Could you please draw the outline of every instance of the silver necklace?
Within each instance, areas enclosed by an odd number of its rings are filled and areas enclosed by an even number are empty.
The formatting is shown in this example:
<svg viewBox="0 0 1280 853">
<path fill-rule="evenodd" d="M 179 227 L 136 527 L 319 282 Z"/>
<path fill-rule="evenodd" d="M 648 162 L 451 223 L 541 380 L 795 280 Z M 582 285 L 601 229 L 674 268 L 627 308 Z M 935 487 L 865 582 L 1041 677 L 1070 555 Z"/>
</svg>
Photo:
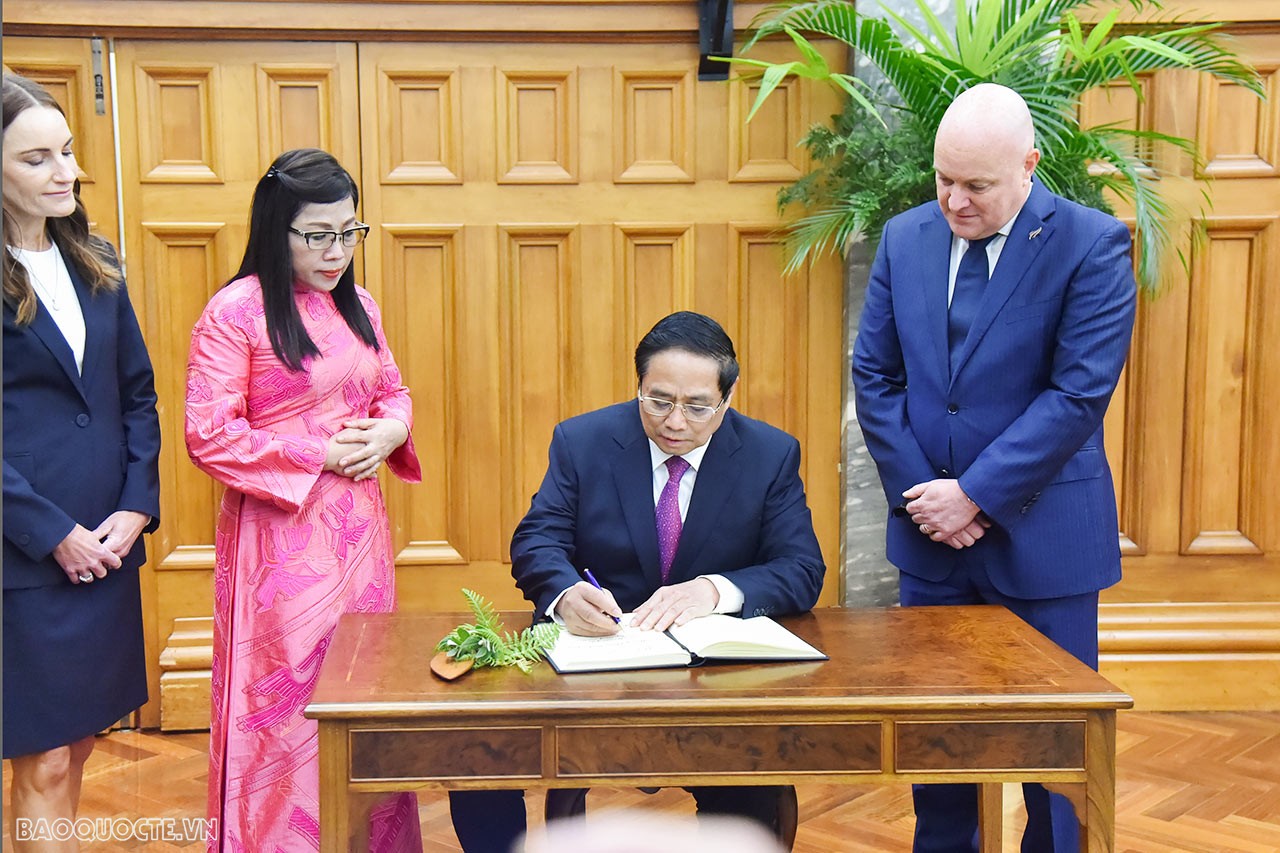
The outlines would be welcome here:
<svg viewBox="0 0 1280 853">
<path fill-rule="evenodd" d="M 53 264 L 52 264 L 54 279 L 51 288 L 34 271 L 35 263 L 27 267 L 28 277 L 40 297 L 51 311 L 59 311 L 59 294 L 58 287 L 62 279 L 61 272 L 62 267 L 58 262 L 56 250 L 49 250 L 53 252 Z M 31 252 L 27 254 L 36 254 Z"/>
</svg>

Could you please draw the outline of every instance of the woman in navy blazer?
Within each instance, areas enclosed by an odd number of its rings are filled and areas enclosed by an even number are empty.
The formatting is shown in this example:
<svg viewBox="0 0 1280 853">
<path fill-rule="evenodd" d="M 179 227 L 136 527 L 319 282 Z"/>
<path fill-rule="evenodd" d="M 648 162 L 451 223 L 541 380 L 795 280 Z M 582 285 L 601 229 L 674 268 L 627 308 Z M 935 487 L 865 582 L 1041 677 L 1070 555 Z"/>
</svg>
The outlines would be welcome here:
<svg viewBox="0 0 1280 853">
<path fill-rule="evenodd" d="M 158 463 L 160 434 L 151 364 L 110 244 L 89 235 L 88 218 L 79 198 L 70 130 L 59 106 L 40 85 L 7 73 L 3 80 L 3 375 L 4 533 L 3 556 L 3 754 L 11 760 L 15 850 L 44 849 L 40 842 L 17 838 L 55 828 L 59 819 L 74 820 L 84 763 L 93 749 L 93 736 L 147 701 L 138 568 L 146 558 L 140 533 L 156 528 L 159 514 Z"/>
</svg>

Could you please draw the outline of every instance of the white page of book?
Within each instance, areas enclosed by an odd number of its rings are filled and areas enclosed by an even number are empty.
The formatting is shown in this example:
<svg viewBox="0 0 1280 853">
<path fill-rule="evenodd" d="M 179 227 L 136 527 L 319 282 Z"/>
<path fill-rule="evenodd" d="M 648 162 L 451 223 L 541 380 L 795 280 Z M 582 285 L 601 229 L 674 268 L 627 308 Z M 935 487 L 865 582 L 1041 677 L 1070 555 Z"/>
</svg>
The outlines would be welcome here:
<svg viewBox="0 0 1280 853">
<path fill-rule="evenodd" d="M 602 637 L 579 636 L 562 630 L 548 655 L 561 670 L 584 670 L 614 668 L 620 665 L 634 667 L 688 664 L 691 658 L 688 653 L 663 632 L 641 630 L 630 625 L 631 614 L 624 614 L 622 618 L 623 628 L 618 634 Z"/>
<path fill-rule="evenodd" d="M 694 619 L 681 626 L 672 626 L 669 631 L 677 640 L 699 655 L 757 655 L 761 657 L 788 657 L 797 656 L 826 657 L 821 652 L 767 616 L 744 619 L 722 614 L 713 614 Z"/>
</svg>

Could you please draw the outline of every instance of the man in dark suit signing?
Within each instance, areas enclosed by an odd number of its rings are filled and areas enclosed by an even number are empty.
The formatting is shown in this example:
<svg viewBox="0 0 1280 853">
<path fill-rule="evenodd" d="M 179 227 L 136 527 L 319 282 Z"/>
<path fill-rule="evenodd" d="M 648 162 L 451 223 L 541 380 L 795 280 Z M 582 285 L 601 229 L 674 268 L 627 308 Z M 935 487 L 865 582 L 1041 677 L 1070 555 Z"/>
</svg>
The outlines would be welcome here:
<svg viewBox="0 0 1280 853">
<path fill-rule="evenodd" d="M 941 122 L 934 147 L 938 200 L 905 213 L 888 222 L 873 265 L 853 358 L 858 418 L 889 501 L 887 556 L 900 570 L 903 605 L 1001 603 L 1085 663 L 1097 668 L 1097 592 L 1120 579 L 1116 500 L 1103 445 L 1102 421 L 1128 350 L 1136 306 L 1128 230 L 1115 218 L 1055 196 L 1032 178 L 1039 159 L 1030 112 L 1020 96 L 1005 87 L 982 83 L 957 97 Z M 916 851 L 976 851 L 977 795 L 975 786 L 915 786 Z M 1023 851 L 1078 851 L 1078 825 L 1067 799 L 1030 784 L 1024 787 L 1028 816 Z"/>
<path fill-rule="evenodd" d="M 608 635 L 620 630 L 614 618 L 631 611 L 642 628 L 660 630 L 712 612 L 754 616 L 805 612 L 816 603 L 825 571 L 799 474 L 800 448 L 794 437 L 729 408 L 740 372 L 731 339 L 713 319 L 693 312 L 679 312 L 662 319 L 640 342 L 635 353 L 639 398 L 566 420 L 554 429 L 547 474 L 512 539 L 513 577 L 540 616 L 546 614 L 575 634 Z M 453 822 L 466 851 L 504 850 L 525 825 L 520 792 L 452 792 Z M 735 814 L 756 820 L 777 831 L 779 801 L 795 799 L 791 787 L 691 787 L 700 813 Z M 602 588 L 582 579 L 589 568 Z"/>
</svg>

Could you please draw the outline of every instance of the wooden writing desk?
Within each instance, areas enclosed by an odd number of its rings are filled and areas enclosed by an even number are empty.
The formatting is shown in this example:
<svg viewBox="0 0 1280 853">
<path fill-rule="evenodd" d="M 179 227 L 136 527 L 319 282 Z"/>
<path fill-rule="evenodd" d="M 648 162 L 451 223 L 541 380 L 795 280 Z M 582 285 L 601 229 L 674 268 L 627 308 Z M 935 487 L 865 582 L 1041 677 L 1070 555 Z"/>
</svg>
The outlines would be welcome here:
<svg viewBox="0 0 1280 853">
<path fill-rule="evenodd" d="M 435 643 L 466 617 L 461 614 L 349 615 L 338 626 L 306 716 L 319 720 L 321 851 L 346 851 L 352 822 L 351 794 L 423 788 L 524 788 L 722 784 L 980 782 L 984 851 L 1000 851 L 1001 782 L 1040 781 L 1071 798 L 1083 826 L 1082 845 L 1088 852 L 1114 850 L 1115 710 L 1132 706 L 1130 698 L 1001 607 L 959 607 L 823 610 L 780 621 L 831 656 L 831 661 L 558 675 L 544 662 L 528 675 L 514 669 L 476 671 L 453 683 L 442 682 L 427 670 Z M 524 628 L 528 614 L 504 613 L 507 629 Z"/>
</svg>

